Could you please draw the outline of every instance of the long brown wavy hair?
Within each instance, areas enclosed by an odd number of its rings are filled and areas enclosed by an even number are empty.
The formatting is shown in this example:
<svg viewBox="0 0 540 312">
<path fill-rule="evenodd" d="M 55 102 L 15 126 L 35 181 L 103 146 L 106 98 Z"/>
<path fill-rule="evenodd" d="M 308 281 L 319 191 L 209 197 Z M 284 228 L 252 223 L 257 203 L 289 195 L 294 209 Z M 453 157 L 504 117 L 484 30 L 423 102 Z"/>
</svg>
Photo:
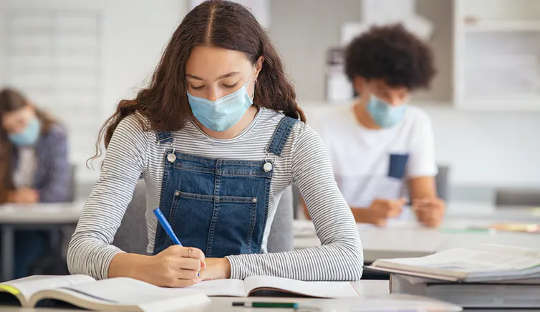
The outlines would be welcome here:
<svg viewBox="0 0 540 312">
<path fill-rule="evenodd" d="M 13 155 L 15 148 L 14 144 L 9 140 L 7 131 L 4 129 L 3 125 L 0 125 L 0 203 L 6 202 L 8 192 L 14 189 L 14 185 L 12 173 L 14 165 Z M 0 90 L 0 123 L 3 119 L 4 115 L 27 107 L 30 103 L 22 93 L 16 90 L 9 88 Z M 47 133 L 52 125 L 57 123 L 54 119 L 39 109 L 35 107 L 34 108 L 37 117 L 41 123 L 41 135 Z"/>
<path fill-rule="evenodd" d="M 174 131 L 182 129 L 187 121 L 194 119 L 188 102 L 186 93 L 185 66 L 193 48 L 197 46 L 211 46 L 244 52 L 253 65 L 262 56 L 263 60 L 262 67 L 255 85 L 254 104 L 259 107 L 264 107 L 279 111 L 290 117 L 305 120 L 303 112 L 297 105 L 295 91 L 285 76 L 280 58 L 271 43 L 267 35 L 251 13 L 241 5 L 228 1 L 206 1 L 196 7 L 186 15 L 169 42 L 147 88 L 140 90 L 134 99 L 120 101 L 114 114 L 106 120 L 100 131 L 96 145 L 96 153 L 90 160 L 101 157 L 100 143 L 103 138 L 106 149 L 107 148 L 115 129 L 123 118 L 136 112 L 136 117 L 145 130 L 166 131 Z M 144 116 L 151 123 L 148 130 L 140 115 Z"/>
</svg>

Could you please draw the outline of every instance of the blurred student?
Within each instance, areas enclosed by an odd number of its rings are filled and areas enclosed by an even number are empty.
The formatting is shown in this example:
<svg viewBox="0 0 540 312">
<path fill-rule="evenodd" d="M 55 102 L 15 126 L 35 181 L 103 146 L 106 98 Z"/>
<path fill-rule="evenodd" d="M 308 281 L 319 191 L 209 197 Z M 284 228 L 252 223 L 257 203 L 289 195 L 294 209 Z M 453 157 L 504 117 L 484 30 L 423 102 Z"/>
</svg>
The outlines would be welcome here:
<svg viewBox="0 0 540 312">
<path fill-rule="evenodd" d="M 57 122 L 36 107 L 18 91 L 11 89 L 2 89 L 0 93 L 0 198 L 0 203 L 12 203 L 29 204 L 41 202 L 61 202 L 70 200 L 71 181 L 70 166 L 68 161 L 67 138 L 65 131 Z M 29 230 L 16 232 L 15 239 L 16 277 L 20 277 L 28 274 L 29 267 L 36 258 L 43 254 L 47 241 L 47 235 L 40 231 Z"/>
<path fill-rule="evenodd" d="M 340 189 L 351 208 L 356 222 L 385 225 L 388 218 L 398 217 L 407 201 L 405 192 L 407 188 L 414 212 L 421 223 L 430 227 L 438 226 L 442 220 L 446 205 L 437 195 L 434 177 L 437 173 L 434 152 L 434 140 L 430 119 L 421 109 L 408 104 L 412 92 L 420 88 L 427 88 L 435 73 L 432 52 L 426 44 L 407 31 L 400 24 L 373 28 L 353 40 L 346 49 L 345 71 L 358 95 L 352 104 L 338 107 L 318 118 L 311 117 L 312 125 L 319 133 L 329 148 L 335 176 Z"/>
</svg>

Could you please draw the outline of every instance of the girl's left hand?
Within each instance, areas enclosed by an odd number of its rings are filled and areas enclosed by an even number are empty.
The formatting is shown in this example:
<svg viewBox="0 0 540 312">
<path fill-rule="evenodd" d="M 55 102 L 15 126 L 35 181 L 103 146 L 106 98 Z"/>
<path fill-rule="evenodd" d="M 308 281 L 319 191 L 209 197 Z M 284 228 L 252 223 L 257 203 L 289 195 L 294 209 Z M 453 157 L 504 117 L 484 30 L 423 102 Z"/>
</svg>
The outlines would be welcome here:
<svg viewBox="0 0 540 312">
<path fill-rule="evenodd" d="M 225 258 L 206 258 L 206 267 L 200 271 L 200 279 L 202 280 L 225 279 L 230 278 L 230 265 L 229 261 Z"/>
</svg>

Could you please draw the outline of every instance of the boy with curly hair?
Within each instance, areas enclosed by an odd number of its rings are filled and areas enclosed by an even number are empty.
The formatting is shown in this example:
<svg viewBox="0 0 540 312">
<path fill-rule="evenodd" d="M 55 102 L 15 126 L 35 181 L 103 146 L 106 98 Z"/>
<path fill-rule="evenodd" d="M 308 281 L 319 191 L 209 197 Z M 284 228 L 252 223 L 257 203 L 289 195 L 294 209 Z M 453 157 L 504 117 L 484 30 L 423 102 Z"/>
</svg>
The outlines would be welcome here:
<svg viewBox="0 0 540 312">
<path fill-rule="evenodd" d="M 435 73 L 432 52 L 426 44 L 409 32 L 400 24 L 375 27 L 355 38 L 347 47 L 345 53 L 345 71 L 358 95 L 352 105 L 335 108 L 321 116 L 311 116 L 311 123 L 320 134 L 330 151 L 335 176 L 340 189 L 352 210 L 357 222 L 385 225 L 388 219 L 400 215 L 405 204 L 407 191 L 414 211 L 419 221 L 426 226 L 435 227 L 441 223 L 445 208 L 444 202 L 438 198 L 434 178 L 437 172 L 434 153 L 433 133 L 429 117 L 420 109 L 407 104 L 411 93 L 420 88 L 427 88 Z"/>
</svg>

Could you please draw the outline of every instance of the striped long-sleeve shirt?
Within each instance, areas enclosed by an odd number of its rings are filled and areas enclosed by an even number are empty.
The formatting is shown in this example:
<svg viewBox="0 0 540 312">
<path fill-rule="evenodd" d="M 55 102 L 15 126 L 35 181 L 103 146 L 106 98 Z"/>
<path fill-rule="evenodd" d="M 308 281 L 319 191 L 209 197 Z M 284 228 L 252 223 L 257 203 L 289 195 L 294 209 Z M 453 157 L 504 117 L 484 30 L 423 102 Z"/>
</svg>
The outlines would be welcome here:
<svg viewBox="0 0 540 312">
<path fill-rule="evenodd" d="M 266 155 L 266 148 L 276 127 L 283 115 L 270 109 L 261 108 L 250 125 L 233 139 L 218 139 L 208 136 L 194 122 L 188 122 L 183 129 L 173 132 L 173 147 L 180 152 L 205 157 L 227 159 L 260 160 L 268 156 L 273 159 L 274 169 L 270 190 L 268 213 L 263 239 L 262 248 L 266 252 L 266 244 L 279 199 L 285 188 L 292 183 L 298 187 L 305 201 L 322 246 L 277 253 L 247 254 L 226 256 L 231 266 L 231 278 L 242 279 L 251 275 L 270 275 L 303 280 L 359 280 L 362 273 L 363 256 L 360 238 L 352 215 L 335 182 L 328 154 L 318 135 L 306 124 L 299 122 L 293 128 L 280 156 Z M 100 176 L 86 203 L 68 249 L 68 266 L 71 273 L 87 274 L 99 279 L 107 278 L 109 265 L 113 257 L 123 251 L 111 244 L 132 196 L 137 181 L 142 174 L 146 184 L 147 199 L 146 224 L 148 239 L 147 253 L 153 253 L 157 222 L 151 208 L 159 206 L 161 185 L 164 168 L 164 153 L 171 145 L 157 143 L 155 131 L 145 131 L 134 115 L 125 118 L 120 122 L 111 139 L 102 167 Z"/>
</svg>

